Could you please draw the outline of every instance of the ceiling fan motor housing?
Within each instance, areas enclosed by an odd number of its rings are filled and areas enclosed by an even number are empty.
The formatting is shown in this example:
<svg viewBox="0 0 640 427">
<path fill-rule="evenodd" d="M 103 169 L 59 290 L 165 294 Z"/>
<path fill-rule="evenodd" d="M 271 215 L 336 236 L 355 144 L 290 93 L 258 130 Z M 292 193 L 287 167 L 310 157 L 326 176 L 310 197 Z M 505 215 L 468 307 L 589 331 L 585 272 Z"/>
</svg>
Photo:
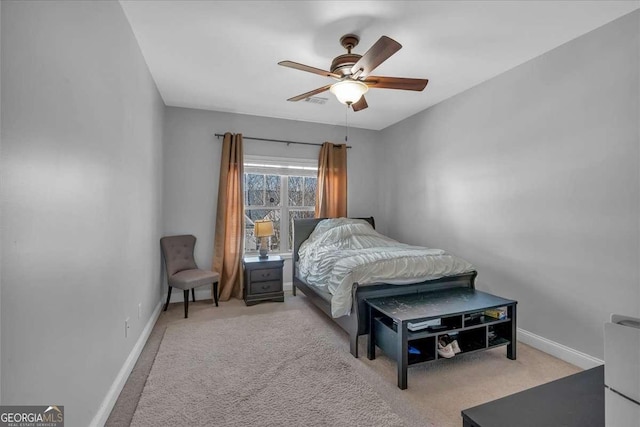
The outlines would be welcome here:
<svg viewBox="0 0 640 427">
<path fill-rule="evenodd" d="M 344 77 L 351 74 L 351 69 L 356 62 L 361 58 L 361 55 L 348 53 L 346 54 L 340 55 L 333 59 L 330 70 L 333 73 L 338 74 Z"/>
</svg>

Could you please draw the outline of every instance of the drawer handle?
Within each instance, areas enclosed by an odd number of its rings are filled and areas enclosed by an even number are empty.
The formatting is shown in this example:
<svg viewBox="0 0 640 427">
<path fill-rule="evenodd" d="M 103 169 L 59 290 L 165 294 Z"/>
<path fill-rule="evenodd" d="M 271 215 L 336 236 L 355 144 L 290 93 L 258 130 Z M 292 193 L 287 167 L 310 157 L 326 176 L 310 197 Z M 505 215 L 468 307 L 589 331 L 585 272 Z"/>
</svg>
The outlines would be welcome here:
<svg viewBox="0 0 640 427">
<path fill-rule="evenodd" d="M 271 273 L 262 273 L 262 277 L 265 278 L 270 277 Z"/>
<path fill-rule="evenodd" d="M 262 290 L 266 290 L 270 288 L 270 286 L 268 285 L 262 285 Z"/>
</svg>

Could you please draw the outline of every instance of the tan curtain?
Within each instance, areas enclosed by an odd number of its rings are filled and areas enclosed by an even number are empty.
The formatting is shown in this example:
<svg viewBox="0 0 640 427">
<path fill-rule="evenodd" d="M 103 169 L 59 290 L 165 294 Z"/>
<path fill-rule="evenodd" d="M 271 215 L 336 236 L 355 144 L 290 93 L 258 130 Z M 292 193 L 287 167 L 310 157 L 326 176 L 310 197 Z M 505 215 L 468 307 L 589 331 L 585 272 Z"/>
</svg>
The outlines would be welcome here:
<svg viewBox="0 0 640 427">
<path fill-rule="evenodd" d="M 243 190 L 243 140 L 241 134 L 225 133 L 223 141 L 219 180 L 215 234 L 213 269 L 220 274 L 219 287 L 220 301 L 226 301 L 231 297 L 242 298 L 242 266 L 244 221 Z"/>
<path fill-rule="evenodd" d="M 319 157 L 317 189 L 315 212 L 316 218 L 335 218 L 347 216 L 347 148 L 345 144 L 337 145 L 327 142 L 322 145 Z"/>
</svg>

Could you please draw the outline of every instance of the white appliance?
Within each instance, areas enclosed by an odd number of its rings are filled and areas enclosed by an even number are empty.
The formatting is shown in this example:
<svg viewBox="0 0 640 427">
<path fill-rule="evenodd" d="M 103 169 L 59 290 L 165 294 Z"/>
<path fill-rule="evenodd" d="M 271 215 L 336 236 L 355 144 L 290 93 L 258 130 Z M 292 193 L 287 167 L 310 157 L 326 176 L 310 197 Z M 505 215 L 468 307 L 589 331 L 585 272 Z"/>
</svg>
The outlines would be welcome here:
<svg viewBox="0 0 640 427">
<path fill-rule="evenodd" d="M 640 319 L 631 317 L 613 314 L 610 323 L 606 323 L 604 331 L 605 347 L 605 413 L 606 427 L 640 427 Z"/>
</svg>

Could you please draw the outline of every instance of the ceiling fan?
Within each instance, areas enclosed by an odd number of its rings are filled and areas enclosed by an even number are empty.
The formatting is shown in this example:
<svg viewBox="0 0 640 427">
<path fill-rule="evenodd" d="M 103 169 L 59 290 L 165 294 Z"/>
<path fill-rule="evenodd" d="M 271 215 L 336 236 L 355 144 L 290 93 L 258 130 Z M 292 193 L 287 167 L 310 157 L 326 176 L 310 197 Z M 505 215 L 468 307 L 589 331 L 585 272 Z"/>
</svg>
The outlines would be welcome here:
<svg viewBox="0 0 640 427">
<path fill-rule="evenodd" d="M 279 65 L 333 78 L 336 82 L 299 95 L 288 99 L 288 101 L 299 101 L 329 90 L 335 95 L 340 102 L 349 106 L 355 111 L 359 111 L 368 107 L 364 94 L 371 88 L 423 91 L 429 80 L 424 79 L 373 76 L 369 75 L 373 70 L 399 50 L 403 46 L 387 36 L 383 36 L 363 55 L 352 53 L 352 49 L 359 44 L 359 36 L 352 34 L 347 34 L 340 38 L 340 43 L 348 52 L 334 58 L 328 71 L 291 61 L 280 61 Z"/>
</svg>

